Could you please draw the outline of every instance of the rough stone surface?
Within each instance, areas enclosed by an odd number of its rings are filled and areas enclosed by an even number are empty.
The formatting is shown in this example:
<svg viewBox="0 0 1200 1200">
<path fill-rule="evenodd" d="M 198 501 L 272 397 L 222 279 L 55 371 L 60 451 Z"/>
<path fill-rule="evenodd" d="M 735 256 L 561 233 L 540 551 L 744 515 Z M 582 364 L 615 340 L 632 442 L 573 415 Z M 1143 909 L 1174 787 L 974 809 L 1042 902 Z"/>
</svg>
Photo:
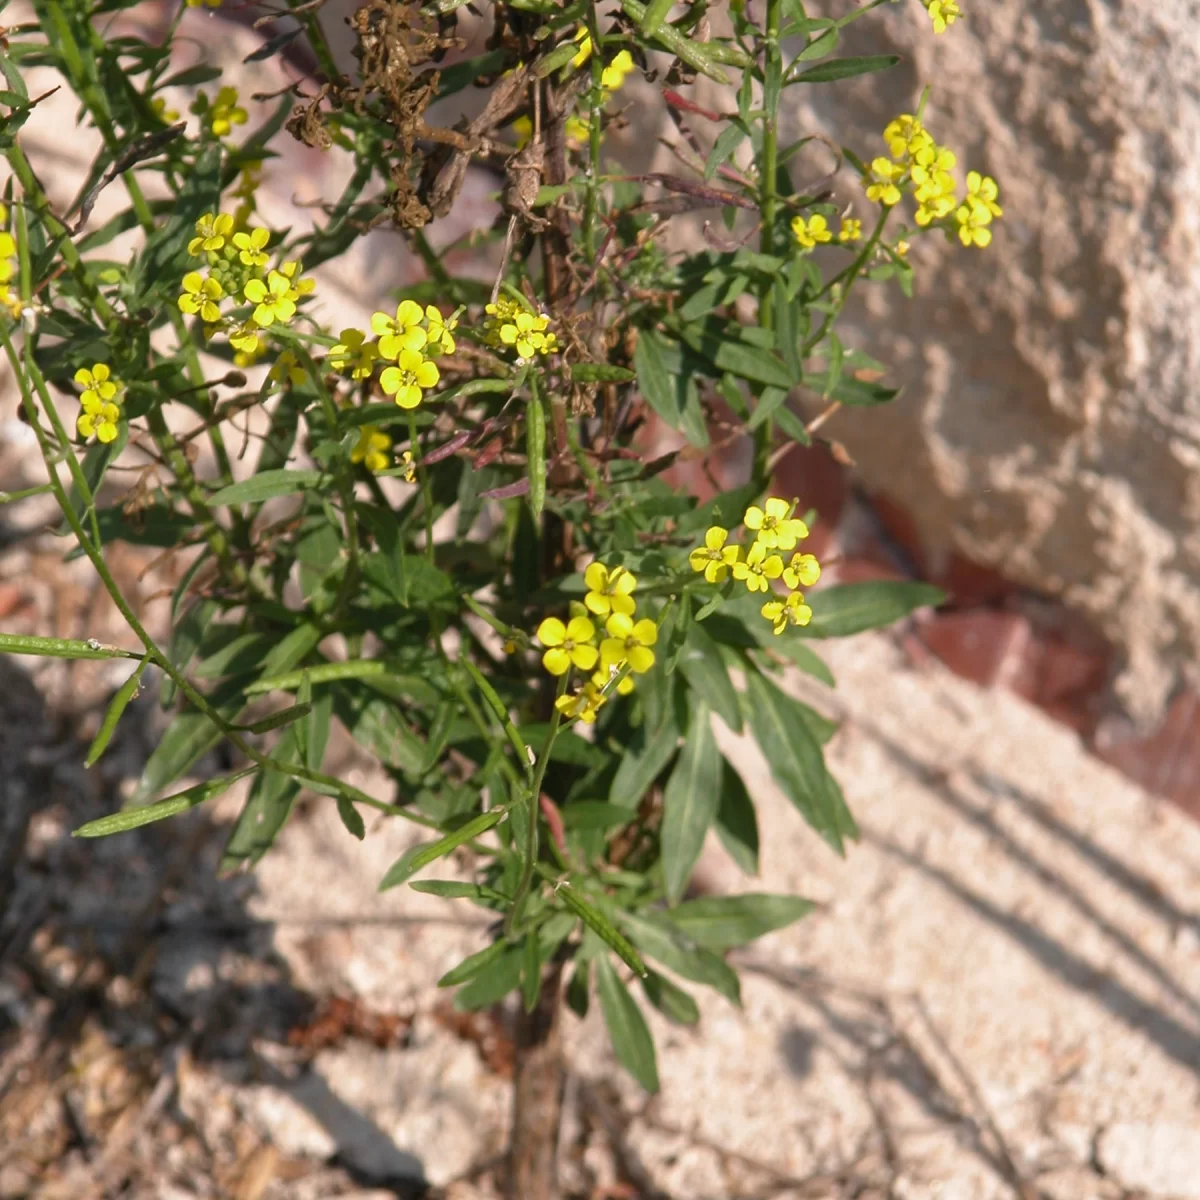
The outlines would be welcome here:
<svg viewBox="0 0 1200 1200">
<path fill-rule="evenodd" d="M 848 446 L 868 484 L 907 506 L 934 552 L 955 548 L 1087 613 L 1119 647 L 1125 660 L 1115 687 L 1130 715 L 1154 721 L 1200 647 L 1200 335 L 1200 212 L 1192 200 L 1200 183 L 1200 4 L 1193 0 L 1061 0 L 1037 5 L 998 0 L 963 4 L 967 17 L 937 38 L 919 4 L 886 5 L 848 30 L 838 53 L 900 53 L 903 62 L 889 73 L 787 93 L 788 134 L 820 132 L 867 153 L 883 152 L 879 133 L 892 115 L 914 110 L 924 84 L 932 84 L 926 123 L 959 154 L 960 168 L 976 167 L 999 180 L 1005 215 L 991 249 L 968 252 L 936 235 L 914 242 L 918 294 L 909 302 L 895 288 L 866 287 L 848 312 L 847 339 L 894 366 L 905 395 L 884 411 L 842 413 L 828 429 Z M 836 201 L 866 211 L 860 186 L 849 171 L 839 177 Z M 829 169 L 824 151 L 796 169 L 798 184 Z M 699 80 L 714 101 L 721 89 Z"/>
</svg>

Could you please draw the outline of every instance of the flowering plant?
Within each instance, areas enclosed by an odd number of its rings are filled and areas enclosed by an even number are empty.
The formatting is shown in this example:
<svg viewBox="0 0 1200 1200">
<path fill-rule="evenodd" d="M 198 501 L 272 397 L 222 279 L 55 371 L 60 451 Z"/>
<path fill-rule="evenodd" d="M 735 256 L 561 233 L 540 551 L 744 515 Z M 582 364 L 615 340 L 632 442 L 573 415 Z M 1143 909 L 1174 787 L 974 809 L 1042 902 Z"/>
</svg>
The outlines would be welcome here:
<svg viewBox="0 0 1200 1200">
<path fill-rule="evenodd" d="M 671 1020 L 696 1023 L 700 1010 L 680 980 L 712 988 L 736 1005 L 740 986 L 725 951 L 803 916 L 800 896 L 692 897 L 688 883 L 710 830 L 748 875 L 758 871 L 759 835 L 751 789 L 714 734 L 714 721 L 758 740 L 778 786 L 828 845 L 841 854 L 857 828 L 822 752 L 835 727 L 779 684 L 785 667 L 833 682 L 813 643 L 884 624 L 940 597 L 919 583 L 823 585 L 821 562 L 804 548 L 815 520 L 771 483 L 780 450 L 805 443 L 839 407 L 890 401 L 877 363 L 837 339 L 836 320 L 861 279 L 911 286 L 910 240 L 938 231 L 972 249 L 987 247 L 1000 209 L 996 182 L 973 170 L 959 193 L 955 154 L 932 138 L 927 96 L 882 131 L 888 154 L 857 158 L 817 195 L 797 192 L 776 119 L 784 91 L 886 68 L 893 58 L 837 58 L 840 30 L 882 0 L 840 18 L 810 18 L 799 0 L 732 5 L 732 36 L 710 38 L 702 1 L 671 21 L 672 0 L 626 0 L 605 16 L 595 2 L 495 4 L 496 32 L 482 57 L 444 67 L 463 0 L 366 0 L 350 23 L 359 43 L 355 77 L 337 69 L 315 4 L 287 5 L 323 78 L 272 109 L 226 84 L 193 100 L 182 122 L 167 47 L 103 36 L 86 0 L 34 0 L 37 22 L 7 31 L 1 145 L 11 169 L 0 235 L 0 336 L 71 533 L 129 624 L 137 649 L 0 635 L 0 651 L 125 658 L 139 665 L 114 699 L 88 761 L 98 758 L 138 686 L 158 676 L 171 718 L 127 807 L 76 831 L 96 837 L 171 817 L 248 778 L 246 805 L 230 832 L 223 865 L 251 866 L 269 850 L 304 789 L 331 800 L 351 837 L 367 837 L 366 816 L 411 823 L 425 834 L 380 881 L 474 903 L 498 917 L 491 941 L 445 976 L 462 1008 L 488 1006 L 517 991 L 524 1012 L 584 1011 L 597 995 L 619 1060 L 649 1090 L 658 1087 L 654 1044 L 630 983 Z M 32 62 L 56 67 L 104 142 L 74 227 L 53 210 L 16 134 L 39 117 L 20 70 Z M 325 327 L 316 270 L 380 222 L 394 225 L 428 273 L 359 327 Z M 258 216 L 256 193 L 272 139 L 289 135 L 354 155 L 353 177 L 308 233 L 279 230 Z M 492 286 L 452 274 L 424 230 L 449 211 L 473 161 L 504 168 L 503 214 L 489 233 L 502 261 Z M 652 80 L 675 119 L 685 174 L 628 178 L 604 157 L 605 133 L 622 117 L 615 99 L 635 73 Z M 105 560 L 114 540 L 162 545 L 181 564 L 167 637 L 155 636 L 119 591 Z M 670 483 L 670 473 L 740 438 L 753 450 L 746 478 L 702 504 Z M 389 773 L 390 792 L 371 795 L 322 769 L 334 720 Z M 675 214 L 722 210 L 730 233 L 686 254 L 667 251 L 664 234 Z M 428 106 L 474 82 L 491 90 L 480 118 L 453 131 L 430 124 Z M 239 769 L 162 797 L 221 738 L 231 744 Z M 101 506 L 101 487 L 118 461 L 136 467 L 148 506 Z M 698 73 L 731 87 L 736 113 L 708 113 L 679 92 Z M 118 217 L 82 235 L 99 188 L 123 188 L 129 203 Z M 235 455 L 226 437 L 250 408 L 263 416 L 256 456 Z M 963 16 L 954 0 L 922 0 L 939 33 Z M 142 239 L 129 258 L 111 263 L 99 252 L 129 228 Z M 537 1155 L 515 1153 L 514 1176 L 534 1196 Z M 468 878 L 429 879 L 426 870 L 455 853 Z M 676 449 L 648 458 L 654 428 L 674 436 Z M 146 177 L 170 191 L 170 204 L 147 200 Z M 711 124 L 707 150 L 683 115 Z"/>
</svg>

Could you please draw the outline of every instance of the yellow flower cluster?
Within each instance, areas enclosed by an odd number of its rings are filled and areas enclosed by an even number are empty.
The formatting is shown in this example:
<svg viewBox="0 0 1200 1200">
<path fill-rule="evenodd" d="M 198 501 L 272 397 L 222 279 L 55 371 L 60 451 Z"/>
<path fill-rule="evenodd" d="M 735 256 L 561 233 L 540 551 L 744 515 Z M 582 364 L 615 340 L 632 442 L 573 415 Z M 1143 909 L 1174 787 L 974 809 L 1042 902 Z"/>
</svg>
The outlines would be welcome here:
<svg viewBox="0 0 1200 1200">
<path fill-rule="evenodd" d="M 360 431 L 358 442 L 351 451 L 350 458 L 352 463 L 362 463 L 371 473 L 385 470 L 391 463 L 390 453 L 392 445 L 392 438 L 373 425 L 364 425 Z"/>
<path fill-rule="evenodd" d="M 636 604 L 632 595 L 637 585 L 636 577 L 624 567 L 609 568 L 595 561 L 585 571 L 586 594 L 583 603 L 571 602 L 569 623 L 548 616 L 539 626 L 536 635 L 544 647 L 543 664 L 552 675 L 563 676 L 573 667 L 589 675 L 577 692 L 557 698 L 556 707 L 564 717 L 594 724 L 598 711 L 609 698 L 605 691 L 615 678 L 617 694 L 626 695 L 634 689 L 634 679 L 627 673 L 644 674 L 654 666 L 658 628 L 650 618 L 636 619 Z M 603 621 L 603 635 L 597 647 L 597 621 Z"/>
<path fill-rule="evenodd" d="M 711 584 L 723 583 L 731 574 L 752 593 L 769 592 L 774 581 L 781 579 L 790 590 L 786 599 L 770 599 L 761 608 L 762 616 L 771 621 L 776 636 L 790 625 L 804 626 L 811 620 L 812 612 L 799 588 L 813 585 L 820 577 L 821 569 L 815 556 L 798 551 L 798 544 L 810 535 L 805 522 L 794 516 L 795 503 L 773 497 L 746 510 L 743 524 L 755 536 L 748 549 L 729 542 L 729 530 L 713 525 L 706 532 L 703 546 L 693 550 L 689 557 L 690 566 Z"/>
<path fill-rule="evenodd" d="M 12 290 L 11 283 L 18 270 L 16 241 L 8 231 L 0 231 L 0 306 L 4 307 L 13 319 L 19 318 L 23 309 L 23 304 L 18 294 Z M 0 202 L 0 224 L 8 224 L 8 207 Z"/>
<path fill-rule="evenodd" d="M 222 86 L 211 101 L 205 93 L 200 93 L 189 109 L 192 113 L 199 116 L 216 138 L 223 138 L 231 132 L 234 125 L 244 125 L 248 119 L 247 110 L 238 103 L 239 97 L 237 89 L 231 86 Z"/>
<path fill-rule="evenodd" d="M 952 171 L 958 159 L 949 148 L 939 145 L 915 115 L 903 114 L 888 124 L 883 135 L 892 158 L 880 156 L 874 159 L 864 178 L 868 199 L 889 208 L 898 204 L 905 190 L 911 189 L 918 206 L 914 219 L 920 228 L 941 227 L 950 235 L 956 232 L 964 246 L 986 247 L 992 239 L 990 226 L 994 218 L 1002 216 L 996 181 L 973 170 L 967 174 L 967 194 L 959 201 Z"/>
<path fill-rule="evenodd" d="M 121 418 L 120 396 L 123 386 L 119 380 L 112 377 L 108 365 L 96 362 L 91 369 L 81 368 L 75 373 L 74 380 L 84 388 L 79 398 L 82 408 L 77 421 L 77 432 L 86 440 L 94 436 L 102 443 L 110 443 L 116 439 Z"/>
<path fill-rule="evenodd" d="M 940 34 L 945 32 L 947 28 L 963 15 L 957 0 L 921 0 L 932 21 L 935 34 Z"/>
<path fill-rule="evenodd" d="M 485 307 L 485 319 L 482 331 L 485 343 L 497 349 L 515 348 L 519 359 L 524 360 L 532 359 L 536 354 L 547 355 L 556 352 L 559 348 L 556 336 L 553 332 L 547 332 L 549 317 L 531 312 L 513 299 L 499 297 Z"/>
<path fill-rule="evenodd" d="M 184 314 L 197 315 L 205 322 L 207 338 L 221 331 L 227 332 L 238 366 L 251 366 L 266 350 L 264 331 L 274 324 L 288 324 L 296 314 L 299 301 L 313 292 L 314 280 L 301 278 L 299 261 L 282 261 L 276 269 L 269 268 L 270 256 L 266 251 L 271 235 L 265 228 L 238 228 L 234 216 L 224 213 L 205 213 L 195 224 L 196 235 L 188 244 L 189 254 L 206 262 L 206 271 L 193 270 L 184 276 L 177 305 Z M 274 376 L 296 382 L 294 361 Z M 225 314 L 221 305 L 230 300 L 233 313 Z M 234 315 L 247 306 L 253 306 L 249 314 Z"/>
<path fill-rule="evenodd" d="M 331 348 L 326 362 L 332 369 L 359 381 L 370 378 L 379 360 L 388 363 L 380 375 L 380 386 L 401 408 L 414 409 L 422 402 L 425 392 L 438 384 L 441 375 L 433 359 L 451 356 L 456 348 L 453 332 L 457 325 L 456 317 L 447 318 L 432 304 L 424 308 L 407 298 L 399 303 L 393 316 L 381 311 L 373 313 L 370 325 L 377 340 L 369 342 L 366 331 L 351 327 L 340 331 L 340 341 Z"/>
<path fill-rule="evenodd" d="M 813 249 L 816 245 L 832 242 L 834 235 L 828 224 L 827 216 L 817 213 L 807 219 L 798 215 L 791 220 L 791 229 L 794 237 L 799 246 L 806 249 Z M 860 220 L 844 217 L 841 221 L 837 236 L 838 243 L 847 244 L 860 240 L 862 234 Z"/>
</svg>

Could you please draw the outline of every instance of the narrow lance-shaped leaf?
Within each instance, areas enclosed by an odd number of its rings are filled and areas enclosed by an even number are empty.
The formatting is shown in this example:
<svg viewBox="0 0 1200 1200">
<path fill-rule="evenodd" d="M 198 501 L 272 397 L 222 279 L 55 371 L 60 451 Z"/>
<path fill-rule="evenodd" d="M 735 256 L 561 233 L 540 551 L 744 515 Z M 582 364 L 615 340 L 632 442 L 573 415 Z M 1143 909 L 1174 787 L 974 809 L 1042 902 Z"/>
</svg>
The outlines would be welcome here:
<svg viewBox="0 0 1200 1200">
<path fill-rule="evenodd" d="M 100 727 L 90 747 L 85 760 L 85 768 L 90 768 L 100 757 L 107 747 L 125 709 L 139 692 L 141 677 L 150 660 L 148 654 L 134 672 L 118 691 L 107 709 Z"/>
<path fill-rule="evenodd" d="M 663 818 L 660 836 L 665 894 L 669 903 L 675 903 L 682 897 L 694 866 L 700 855 L 706 835 L 716 816 L 720 802 L 721 760 L 711 725 L 711 709 L 702 699 L 694 705 L 690 727 L 677 763 L 665 789 Z"/>
<path fill-rule="evenodd" d="M 480 814 L 453 832 L 438 840 L 413 846 L 395 862 L 385 875 L 378 888 L 382 892 L 405 882 L 414 874 L 425 866 L 490 829 L 502 819 L 506 810 L 494 809 L 486 813 Z"/>
<path fill-rule="evenodd" d="M 617 1059 L 646 1090 L 654 1094 L 659 1088 L 655 1049 L 651 1033 L 639 1008 L 606 956 L 596 958 L 597 990 L 605 1022 Z"/>
<path fill-rule="evenodd" d="M 527 456 L 529 487 L 529 502 L 535 521 L 539 521 L 545 504 L 546 488 L 546 421 L 544 409 L 539 395 L 535 392 L 526 409 Z"/>
<path fill-rule="evenodd" d="M 639 953 L 610 920 L 568 883 L 563 882 L 556 887 L 556 894 L 566 907 L 577 916 L 610 947 L 640 976 L 646 975 L 646 967 Z"/>
<path fill-rule="evenodd" d="M 809 913 L 814 907 L 811 901 L 798 896 L 749 893 L 730 896 L 704 897 L 682 903 L 667 913 L 668 920 L 697 943 L 714 951 L 720 951 L 743 945 L 768 933 L 787 926 Z"/>
<path fill-rule="evenodd" d="M 230 775 L 200 783 L 153 804 L 128 809 L 88 822 L 74 831 L 72 836 L 89 838 L 105 836 L 130 830 L 177 815 L 218 796 L 240 779 L 259 770 L 257 764 Z"/>
</svg>

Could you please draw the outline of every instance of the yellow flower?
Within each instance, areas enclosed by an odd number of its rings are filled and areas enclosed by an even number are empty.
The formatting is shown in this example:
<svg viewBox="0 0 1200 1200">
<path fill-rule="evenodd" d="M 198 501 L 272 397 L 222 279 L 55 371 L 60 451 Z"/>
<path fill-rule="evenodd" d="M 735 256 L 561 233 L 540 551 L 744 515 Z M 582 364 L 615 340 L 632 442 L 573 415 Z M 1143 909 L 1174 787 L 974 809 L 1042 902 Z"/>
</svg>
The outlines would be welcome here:
<svg viewBox="0 0 1200 1200">
<path fill-rule="evenodd" d="M 863 179 L 868 199 L 888 208 L 900 202 L 901 192 L 897 182 L 904 177 L 904 167 L 885 158 L 879 157 L 872 161 L 871 167 Z"/>
<path fill-rule="evenodd" d="M 212 277 L 204 277 L 198 272 L 193 271 L 184 276 L 182 282 L 183 292 L 176 303 L 181 311 L 188 314 L 199 314 L 204 321 L 211 324 L 220 320 L 221 315 L 219 303 L 224 297 L 225 293 L 220 283 Z"/>
<path fill-rule="evenodd" d="M 226 86 L 221 88 L 213 102 L 209 119 L 212 132 L 218 137 L 224 137 L 230 133 L 233 125 L 242 125 L 248 121 L 248 112 L 238 105 L 238 93 L 235 87 Z"/>
<path fill-rule="evenodd" d="M 115 400 L 121 381 L 112 378 L 110 369 L 106 364 L 96 363 L 91 370 L 84 368 L 77 370 L 73 379 L 85 389 L 81 394 L 80 399 L 85 408 L 92 404 L 106 403 Z"/>
<path fill-rule="evenodd" d="M 862 236 L 862 220 L 851 218 L 844 218 L 841 223 L 838 235 L 838 241 L 842 243 L 851 243 L 860 240 Z"/>
<path fill-rule="evenodd" d="M 939 190 L 944 190 L 945 178 L 949 178 L 948 172 L 957 164 L 957 156 L 946 147 L 940 146 L 929 136 L 914 153 L 911 174 L 913 180 L 918 186 L 932 180 L 939 184 Z"/>
<path fill-rule="evenodd" d="M 566 720 L 577 719 L 587 724 L 594 724 L 599 710 L 607 700 L 592 682 L 588 681 L 576 694 L 559 696 L 555 702 L 555 707 Z"/>
<path fill-rule="evenodd" d="M 151 104 L 152 109 L 156 116 L 162 121 L 167 124 L 172 124 L 178 121 L 180 117 L 180 113 L 176 110 L 167 108 L 167 102 L 165 98 L 160 96 L 152 99 Z"/>
<path fill-rule="evenodd" d="M 352 463 L 363 463 L 369 471 L 376 472 L 386 469 L 390 464 L 391 437 L 373 425 L 364 425 L 360 431 L 358 442 L 351 451 L 350 458 Z"/>
<path fill-rule="evenodd" d="M 634 70 L 635 65 L 631 55 L 628 50 L 621 50 L 612 61 L 603 69 L 601 79 L 602 87 L 609 91 L 617 91 L 623 86 L 626 76 Z"/>
<path fill-rule="evenodd" d="M 746 527 L 756 533 L 758 542 L 768 549 L 792 550 L 799 541 L 809 536 L 808 528 L 802 520 L 789 516 L 792 506 L 780 498 L 768 498 L 763 509 L 753 505 L 745 511 L 744 522 Z"/>
<path fill-rule="evenodd" d="M 689 556 L 689 563 L 694 571 L 703 572 L 706 581 L 714 584 L 723 582 L 727 576 L 730 567 L 738 561 L 739 551 L 737 546 L 726 545 L 728 530 L 718 526 L 712 526 L 705 533 L 705 546 L 693 549 Z"/>
<path fill-rule="evenodd" d="M 251 366 L 266 345 L 260 335 L 259 328 L 251 318 L 229 332 L 229 341 L 233 348 L 241 354 L 249 357 Z M 206 335 L 211 335 L 206 329 Z"/>
<path fill-rule="evenodd" d="M 10 258 L 0 258 L 0 283 L 6 284 L 11 281 L 16 272 L 16 263 Z M 11 235 L 0 233 L 0 244 L 3 244 L 5 239 L 11 240 Z"/>
<path fill-rule="evenodd" d="M 921 122 L 911 114 L 903 114 L 892 120 L 885 129 L 883 136 L 888 145 L 893 158 L 900 159 L 913 152 L 914 146 L 919 146 L 926 135 Z"/>
<path fill-rule="evenodd" d="M 796 589 L 811 586 L 820 578 L 821 568 L 815 555 L 797 552 L 782 572 L 783 581 L 789 589 Z"/>
<path fill-rule="evenodd" d="M 941 34 L 962 15 L 957 0 L 923 0 L 928 13 L 932 20 L 935 34 Z"/>
<path fill-rule="evenodd" d="M 614 612 L 632 615 L 635 609 L 635 603 L 630 594 L 635 590 L 637 581 L 634 575 L 623 567 L 618 566 L 610 570 L 599 562 L 594 562 L 586 569 L 584 577 L 588 590 L 583 602 L 589 611 L 603 618 Z"/>
<path fill-rule="evenodd" d="M 897 241 L 893 249 L 894 253 L 901 259 L 905 259 L 911 246 L 908 241 L 902 239 Z"/>
<path fill-rule="evenodd" d="M 423 391 L 436 386 L 440 379 L 440 374 L 436 365 L 426 359 L 418 350 L 400 349 L 395 366 L 388 367 L 381 373 L 380 384 L 385 394 L 394 395 L 396 404 L 408 410 L 417 407 L 423 399 Z"/>
<path fill-rule="evenodd" d="M 220 6 L 222 0 L 186 0 L 186 7 L 201 7 L 206 6 L 214 9 Z"/>
<path fill-rule="evenodd" d="M 238 249 L 240 261 L 246 266 L 256 268 L 267 265 L 268 256 L 264 251 L 270 236 L 269 231 L 264 228 L 257 228 L 247 232 L 239 232 L 234 234 L 232 240 L 234 246 Z"/>
<path fill-rule="evenodd" d="M 402 465 L 404 469 L 403 477 L 406 482 L 411 484 L 416 482 L 416 473 L 412 451 L 407 450 L 402 453 Z M 516 651 L 508 651 L 511 653 Z"/>
<path fill-rule="evenodd" d="M 287 382 L 296 387 L 301 386 L 307 379 L 307 373 L 291 350 L 284 349 L 280 353 L 278 358 L 269 371 L 269 377 L 273 380 L 280 383 Z"/>
<path fill-rule="evenodd" d="M 276 322 L 285 323 L 296 313 L 296 300 L 313 290 L 313 280 L 293 280 L 300 265 L 296 262 L 284 262 L 279 269 L 270 272 L 265 283 L 258 279 L 252 279 L 245 284 L 243 291 L 246 300 L 256 305 L 252 319 L 259 325 L 265 328 Z"/>
<path fill-rule="evenodd" d="M 964 246 L 969 247 L 973 245 L 980 248 L 986 248 L 992 240 L 992 231 L 988 227 L 992 221 L 991 213 L 983 205 L 971 206 L 964 204 L 955 212 L 955 219 L 958 225 L 958 236 Z"/>
<path fill-rule="evenodd" d="M 600 657 L 602 666 L 609 670 L 627 660 L 634 673 L 642 674 L 650 670 L 655 661 L 655 653 L 649 648 L 656 643 L 658 630 L 654 621 L 648 618 L 635 622 L 628 614 L 615 612 L 606 620 L 605 629 L 609 636 L 601 642 Z"/>
<path fill-rule="evenodd" d="M 767 549 L 762 541 L 756 541 L 750 550 L 745 560 L 733 565 L 734 578 L 744 582 L 750 592 L 767 591 L 769 587 L 769 581 L 779 578 L 783 570 L 783 562 L 779 555 L 767 555 Z"/>
<path fill-rule="evenodd" d="M 484 335 L 488 344 L 498 348 L 507 347 L 515 348 L 519 357 L 523 359 L 530 359 L 536 354 L 550 354 L 558 349 L 556 334 L 545 332 L 549 324 L 549 318 L 542 314 L 533 314 L 513 300 L 503 297 L 485 307 L 486 317 Z"/>
<path fill-rule="evenodd" d="M 198 236 L 189 241 L 188 253 L 196 257 L 206 252 L 218 252 L 223 248 L 234 227 L 234 221 L 232 215 L 206 213 L 196 222 L 195 227 Z"/>
<path fill-rule="evenodd" d="M 803 217 L 797 216 L 791 221 L 791 229 L 798 244 L 803 247 L 811 249 L 817 245 L 830 242 L 833 236 L 829 229 L 826 217 L 820 214 L 815 214 L 806 221 Z"/>
<path fill-rule="evenodd" d="M 428 305 L 425 309 L 425 318 L 427 323 L 428 339 L 425 353 L 432 357 L 446 357 L 454 354 L 456 347 L 452 332 L 458 325 L 457 319 L 453 317 L 447 320 L 436 306 Z"/>
<path fill-rule="evenodd" d="M 573 665 L 584 671 L 591 671 L 597 663 L 598 655 L 596 647 L 592 644 L 596 632 L 593 624 L 587 617 L 575 617 L 566 626 L 559 618 L 548 617 L 538 626 L 537 637 L 547 649 L 543 657 L 543 665 L 552 675 L 561 676 Z"/>
<path fill-rule="evenodd" d="M 341 372 L 349 370 L 353 380 L 361 380 L 369 377 L 379 356 L 378 346 L 373 342 L 367 342 L 365 333 L 355 328 L 346 328 L 339 333 L 341 341 L 330 349 L 327 362 L 332 369 Z"/>
<path fill-rule="evenodd" d="M 609 669 L 608 673 L 597 671 L 592 677 L 592 683 L 597 689 L 603 691 L 620 667 Z M 632 675 L 627 674 L 620 678 L 616 686 L 616 693 L 623 696 L 631 693 L 635 687 L 635 681 Z"/>
<path fill-rule="evenodd" d="M 586 28 L 582 26 L 575 33 L 573 40 L 580 43 L 580 50 L 571 60 L 572 67 L 579 68 L 587 62 L 592 52 L 592 41 Z"/>
<path fill-rule="evenodd" d="M 784 601 L 774 600 L 764 603 L 761 609 L 761 615 L 773 622 L 773 632 L 776 636 L 780 635 L 789 624 L 796 626 L 806 626 L 811 622 L 812 610 L 804 601 L 804 597 L 798 592 L 791 592 Z"/>
<path fill-rule="evenodd" d="M 997 202 L 998 196 L 998 187 L 994 179 L 988 176 L 982 176 L 979 172 L 971 171 L 967 175 L 967 194 L 963 202 L 973 208 L 977 207 L 987 211 L 990 217 L 997 218 L 1003 216 L 1003 211 Z"/>
<path fill-rule="evenodd" d="M 429 340 L 426 330 L 420 325 L 425 315 L 420 305 L 407 298 L 398 305 L 394 319 L 381 311 L 373 313 L 371 319 L 371 329 L 379 339 L 378 353 L 385 359 L 396 360 L 402 351 L 421 351 Z"/>
<path fill-rule="evenodd" d="M 77 422 L 78 433 L 85 439 L 95 436 L 102 443 L 110 443 L 116 439 L 118 432 L 118 423 L 120 419 L 120 408 L 115 404 L 94 399 L 84 402 L 84 411 L 80 413 Z"/>
</svg>

